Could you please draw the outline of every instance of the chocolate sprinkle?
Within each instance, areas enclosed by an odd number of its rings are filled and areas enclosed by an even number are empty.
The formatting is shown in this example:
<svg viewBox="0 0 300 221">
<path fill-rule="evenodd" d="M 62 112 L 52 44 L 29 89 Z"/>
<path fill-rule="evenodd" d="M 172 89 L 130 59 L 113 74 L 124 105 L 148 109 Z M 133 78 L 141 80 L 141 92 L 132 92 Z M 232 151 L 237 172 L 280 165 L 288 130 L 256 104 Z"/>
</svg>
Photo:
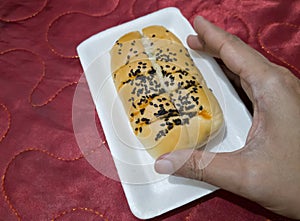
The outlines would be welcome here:
<svg viewBox="0 0 300 221">
<path fill-rule="evenodd" d="M 134 130 L 142 134 L 143 124 L 150 124 L 158 119 L 164 120 L 160 125 L 161 129 L 155 136 L 156 141 L 165 136 L 177 125 L 188 125 L 191 118 L 195 117 L 199 112 L 203 110 L 197 90 L 203 88 L 197 80 L 197 71 L 194 72 L 194 65 L 191 57 L 186 48 L 182 47 L 174 48 L 171 44 L 169 48 L 156 48 L 154 55 L 156 61 L 167 62 L 160 67 L 163 81 L 159 78 L 155 68 L 148 62 L 139 61 L 138 63 L 131 60 L 134 55 L 137 56 L 141 53 L 148 55 L 145 51 L 138 51 L 133 47 L 128 50 L 132 53 L 126 55 L 127 60 L 125 64 L 133 63 L 132 68 L 128 74 L 128 78 L 122 84 L 130 87 L 132 96 L 128 101 L 135 110 L 129 115 L 134 119 L 137 113 L 141 114 L 133 120 L 137 125 Z M 118 54 L 122 54 L 122 45 L 117 40 L 118 50 Z M 180 65 L 178 66 L 173 65 L 172 62 L 179 61 Z M 130 45 L 135 46 L 136 41 L 132 40 Z M 149 41 L 150 46 L 154 45 L 153 40 Z M 154 33 L 150 36 L 153 38 L 157 37 Z M 183 52 L 185 56 L 176 56 Z M 153 100 L 156 96 L 160 96 L 157 99 Z M 147 108 L 149 103 L 151 107 L 150 109 Z M 114 73 L 114 78 L 117 78 Z"/>
<path fill-rule="evenodd" d="M 174 125 L 181 125 L 181 119 L 177 118 L 179 119 L 175 119 L 172 121 L 176 124 Z"/>
</svg>

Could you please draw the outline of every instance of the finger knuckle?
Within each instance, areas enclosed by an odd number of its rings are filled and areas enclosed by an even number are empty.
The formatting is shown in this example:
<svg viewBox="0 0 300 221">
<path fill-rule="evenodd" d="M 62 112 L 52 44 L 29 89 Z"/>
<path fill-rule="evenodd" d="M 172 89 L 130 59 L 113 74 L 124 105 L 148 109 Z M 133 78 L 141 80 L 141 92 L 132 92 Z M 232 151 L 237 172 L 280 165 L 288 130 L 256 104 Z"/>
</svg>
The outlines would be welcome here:
<svg viewBox="0 0 300 221">
<path fill-rule="evenodd" d="M 240 38 L 238 36 L 230 34 L 231 33 L 226 33 L 225 38 L 225 42 L 229 44 L 235 44 L 240 43 L 242 42 Z"/>
<path fill-rule="evenodd" d="M 224 53 L 222 52 L 224 52 L 228 53 L 227 52 L 229 48 L 236 48 L 234 47 L 238 44 L 241 44 L 242 42 L 240 38 L 235 35 L 229 34 L 231 33 L 226 32 L 224 35 L 223 42 L 220 46 L 219 50 L 218 50 L 220 55 Z"/>
<path fill-rule="evenodd" d="M 192 176 L 196 179 L 201 181 L 203 179 L 202 174 L 202 172 L 200 168 L 200 162 L 199 155 L 197 154 L 192 154 L 191 157 L 191 170 Z"/>
<path fill-rule="evenodd" d="M 277 88 L 280 86 L 286 86 L 293 85 L 295 82 L 292 74 L 290 70 L 282 66 L 277 65 L 272 63 L 270 63 L 267 68 L 268 68 L 266 77 L 265 82 L 267 85 L 273 88 Z"/>
<path fill-rule="evenodd" d="M 291 73 L 291 71 L 287 68 L 283 66 L 278 65 L 274 66 L 277 68 L 279 74 L 280 73 L 286 75 L 290 75 Z"/>
</svg>

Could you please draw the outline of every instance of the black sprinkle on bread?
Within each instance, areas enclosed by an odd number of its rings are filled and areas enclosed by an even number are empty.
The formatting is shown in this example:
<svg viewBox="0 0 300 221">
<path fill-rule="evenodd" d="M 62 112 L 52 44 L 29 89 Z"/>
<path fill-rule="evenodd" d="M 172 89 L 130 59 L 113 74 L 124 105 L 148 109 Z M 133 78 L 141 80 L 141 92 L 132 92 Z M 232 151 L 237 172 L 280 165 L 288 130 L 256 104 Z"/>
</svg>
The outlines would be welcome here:
<svg viewBox="0 0 300 221">
<path fill-rule="evenodd" d="M 223 116 L 222 111 L 215 97 L 208 88 L 202 75 L 195 65 L 188 51 L 181 42 L 172 32 L 161 26 L 150 26 L 143 29 L 141 33 L 137 31 L 128 33 L 117 40 L 111 50 L 111 68 L 115 86 L 124 106 L 134 133 L 151 155 L 156 158 L 165 153 L 170 152 L 176 149 L 189 148 L 198 148 L 207 143 L 207 141 L 217 135 L 223 124 Z"/>
</svg>

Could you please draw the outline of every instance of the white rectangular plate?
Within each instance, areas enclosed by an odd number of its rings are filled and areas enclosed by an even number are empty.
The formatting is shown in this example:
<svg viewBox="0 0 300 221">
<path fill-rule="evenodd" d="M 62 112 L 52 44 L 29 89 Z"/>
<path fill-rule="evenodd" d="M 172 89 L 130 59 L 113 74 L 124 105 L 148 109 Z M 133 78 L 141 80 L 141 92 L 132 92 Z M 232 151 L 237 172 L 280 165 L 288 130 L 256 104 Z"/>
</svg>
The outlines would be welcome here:
<svg viewBox="0 0 300 221">
<path fill-rule="evenodd" d="M 189 34 L 196 34 L 190 24 L 182 15 L 178 9 L 174 8 L 167 8 L 156 12 L 121 25 L 108 29 L 89 38 L 80 44 L 77 49 L 81 63 L 85 72 L 90 91 L 94 102 L 111 152 L 129 205 L 132 212 L 135 216 L 141 219 L 146 219 L 154 217 L 181 206 L 212 192 L 218 188 L 201 182 L 188 179 L 171 176 L 157 174 L 154 170 L 154 159 L 148 155 L 132 132 L 127 116 L 117 95 L 111 76 L 109 51 L 117 39 L 127 32 L 139 30 L 150 25 L 162 25 L 178 36 L 186 47 L 186 39 Z M 221 136 L 220 142 L 214 143 L 210 150 L 218 152 L 224 152 L 236 150 L 243 146 L 248 132 L 251 125 L 251 117 L 235 91 L 214 59 L 204 54 L 200 54 L 193 51 L 189 50 L 192 57 L 195 63 L 202 73 L 208 85 L 213 91 L 221 106 L 224 114 L 226 124 L 225 131 Z"/>
</svg>

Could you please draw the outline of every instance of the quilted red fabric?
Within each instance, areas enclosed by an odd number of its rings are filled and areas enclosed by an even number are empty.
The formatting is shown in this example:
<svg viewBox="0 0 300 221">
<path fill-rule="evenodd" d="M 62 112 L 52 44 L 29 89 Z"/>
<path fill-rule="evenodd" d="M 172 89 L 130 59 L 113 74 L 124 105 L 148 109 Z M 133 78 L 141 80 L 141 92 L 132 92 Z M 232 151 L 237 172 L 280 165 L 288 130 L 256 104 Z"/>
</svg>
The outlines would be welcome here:
<svg viewBox="0 0 300 221">
<path fill-rule="evenodd" d="M 130 211 L 120 183 L 97 171 L 89 162 L 80 149 L 74 133 L 72 115 L 74 95 L 78 86 L 86 84 L 82 78 L 82 69 L 75 49 L 78 44 L 91 35 L 159 9 L 171 6 L 178 7 L 190 22 L 199 14 L 207 18 L 228 31 L 237 35 L 271 60 L 290 69 L 296 76 L 300 77 L 300 0 L 294 0 L 160 0 L 64 0 L 0 0 L 0 173 L 1 177 L 0 220 L 106 220 L 110 221 L 121 220 L 137 220 Z M 263 209 L 259 205 L 225 191 L 219 190 L 210 195 L 154 219 L 155 220 L 239 220 L 289 220 Z M 96 135 L 104 141 L 100 144 L 104 151 L 108 151 L 101 127 L 89 97 L 86 106 L 76 107 L 84 113 L 89 113 L 96 122 L 98 134 Z M 115 171 L 108 156 L 103 160 L 100 153 L 99 161 L 109 163 L 100 165 Z M 86 130 L 87 134 L 92 129 L 87 126 Z M 116 178 L 116 174 L 109 175 Z M 88 89 L 81 87 L 83 91 Z"/>
</svg>

